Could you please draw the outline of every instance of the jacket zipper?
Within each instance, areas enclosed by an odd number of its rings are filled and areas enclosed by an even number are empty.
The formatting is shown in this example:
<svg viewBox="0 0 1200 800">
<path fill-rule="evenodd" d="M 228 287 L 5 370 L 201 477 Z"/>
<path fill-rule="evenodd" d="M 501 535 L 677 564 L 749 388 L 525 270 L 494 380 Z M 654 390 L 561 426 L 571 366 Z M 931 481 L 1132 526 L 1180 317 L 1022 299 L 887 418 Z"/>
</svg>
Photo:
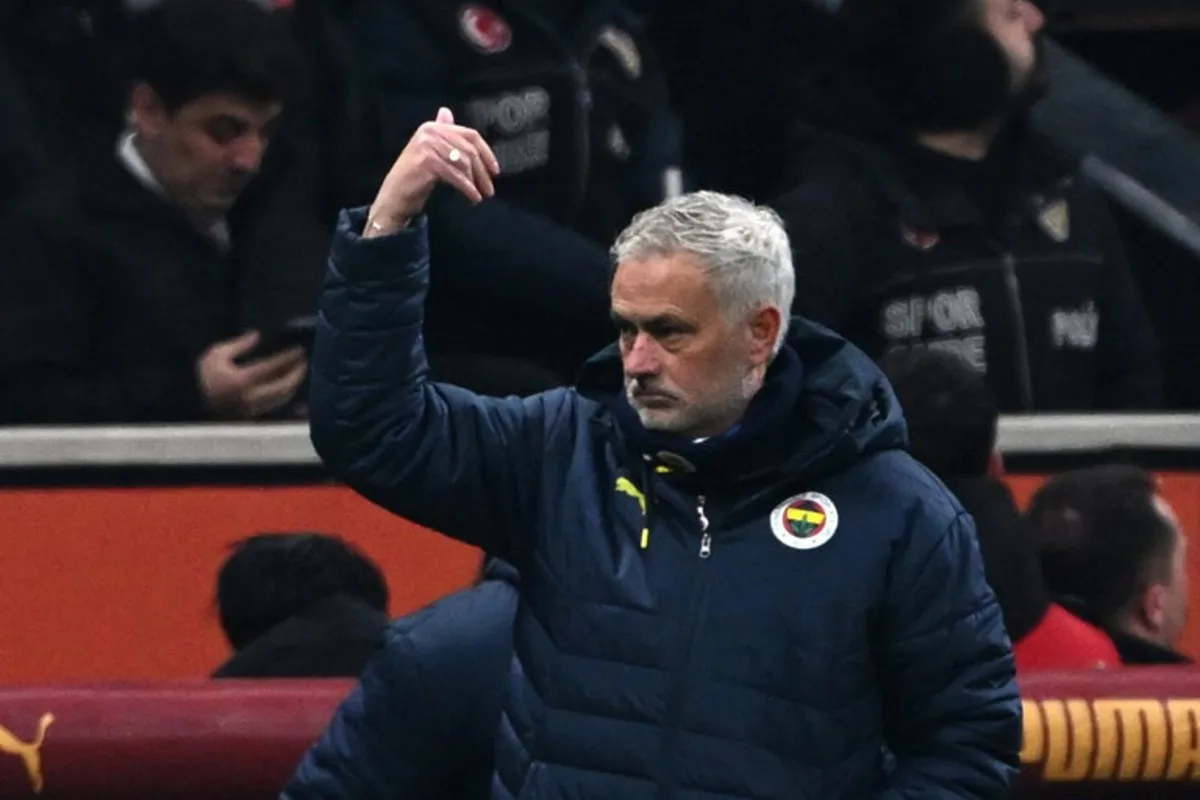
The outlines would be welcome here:
<svg viewBox="0 0 1200 800">
<path fill-rule="evenodd" d="M 675 796 L 672 765 L 676 756 L 674 747 L 679 740 L 682 710 L 687 693 L 686 678 L 698 627 L 701 603 L 697 602 L 705 572 L 702 565 L 710 558 L 712 550 L 712 530 L 705 509 L 706 497 L 699 495 L 696 504 L 696 513 L 701 536 L 699 552 L 700 565 L 696 568 L 691 591 L 686 599 L 688 615 L 684 624 L 684 636 L 681 660 L 675 671 L 669 708 L 668 725 L 664 739 L 662 764 L 658 782 L 658 797 L 662 800 L 669 800 Z"/>
<path fill-rule="evenodd" d="M 526 21 L 540 29 L 564 61 L 570 74 L 574 97 L 576 130 L 574 131 L 577 157 L 575 166 L 577 179 L 571 193 L 565 196 L 567 202 L 561 222 L 569 226 L 574 225 L 582 208 L 590 175 L 590 152 L 591 148 L 590 121 L 593 102 L 586 64 L 592 54 L 591 50 L 581 58 L 572 42 L 538 15 L 518 6 L 516 10 Z M 589 21 L 599 20 L 609 5 L 605 5 L 590 12 Z M 592 50 L 599 46 L 597 41 L 593 46 Z"/>
<path fill-rule="evenodd" d="M 1033 393 L 1030 360 L 1023 305 L 1020 294 L 1020 282 L 1016 271 L 1015 258 L 1011 252 L 1005 250 L 1002 257 L 1005 282 L 1012 311 L 1016 352 L 1018 386 L 1022 408 L 1027 411 L 1033 411 Z"/>
<path fill-rule="evenodd" d="M 709 521 L 705 513 L 705 495 L 700 495 L 697 500 L 697 514 L 701 532 L 701 543 L 699 553 L 700 559 L 706 559 L 710 557 L 711 553 L 712 536 L 709 530 Z"/>
<path fill-rule="evenodd" d="M 592 93 L 588 83 L 588 76 L 586 67 L 579 59 L 572 57 L 571 66 L 572 76 L 575 84 L 577 125 L 576 134 L 576 146 L 577 156 L 576 171 L 577 177 L 571 202 L 568 218 L 570 224 L 577 222 L 587 191 L 588 182 L 590 178 L 590 153 L 591 145 L 590 128 L 593 100 Z"/>
</svg>

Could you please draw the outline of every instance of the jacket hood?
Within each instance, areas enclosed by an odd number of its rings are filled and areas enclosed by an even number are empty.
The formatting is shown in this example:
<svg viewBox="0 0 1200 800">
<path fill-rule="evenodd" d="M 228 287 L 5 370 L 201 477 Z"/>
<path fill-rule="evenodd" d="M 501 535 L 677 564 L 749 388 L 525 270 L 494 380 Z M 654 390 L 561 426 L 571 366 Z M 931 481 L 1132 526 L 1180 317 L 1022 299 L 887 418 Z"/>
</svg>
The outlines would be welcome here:
<svg viewBox="0 0 1200 800">
<path fill-rule="evenodd" d="M 502 581 L 515 586 L 520 586 L 519 574 L 516 568 L 502 559 L 492 556 L 487 556 L 481 574 L 480 582 L 491 581 Z"/>
<path fill-rule="evenodd" d="M 1192 659 L 1183 654 L 1163 646 L 1135 636 L 1119 631 L 1108 631 L 1121 658 L 1122 663 L 1127 666 L 1144 666 L 1174 664 L 1192 664 Z"/>
<path fill-rule="evenodd" d="M 782 457 L 761 459 L 772 468 L 792 475 L 807 474 L 817 468 L 823 473 L 833 472 L 872 452 L 907 447 L 907 430 L 899 405 L 888 381 L 875 363 L 856 347 L 823 326 L 803 318 L 793 316 L 784 349 L 792 351 L 803 371 L 800 389 L 793 397 L 791 411 L 783 416 L 782 430 L 772 432 L 773 441 L 784 446 Z M 610 409 L 623 400 L 623 374 L 618 347 L 614 343 L 588 361 L 581 370 L 576 386 L 580 394 Z M 773 380 L 770 370 L 766 381 Z M 776 363 L 783 359 L 782 351 Z"/>
<path fill-rule="evenodd" d="M 339 594 L 324 598 L 301 612 L 284 620 L 234 654 L 226 663 L 213 673 L 215 678 L 278 677 L 357 677 L 373 654 L 383 632 L 389 623 L 388 615 L 355 597 Z"/>
</svg>

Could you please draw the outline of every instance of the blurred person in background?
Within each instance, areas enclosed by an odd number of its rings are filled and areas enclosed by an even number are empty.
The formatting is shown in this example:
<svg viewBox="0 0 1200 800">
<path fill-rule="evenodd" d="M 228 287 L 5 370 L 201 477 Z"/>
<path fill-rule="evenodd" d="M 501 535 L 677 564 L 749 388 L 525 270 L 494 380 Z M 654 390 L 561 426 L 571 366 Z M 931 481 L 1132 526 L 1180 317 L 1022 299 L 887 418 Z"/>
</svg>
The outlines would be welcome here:
<svg viewBox="0 0 1200 800">
<path fill-rule="evenodd" d="M 669 104 L 664 74 L 639 16 L 612 0 L 527 0 L 455 2 L 448 0 L 357 0 L 350 29 L 360 75 L 380 111 L 387 168 L 420 125 L 445 106 L 488 141 L 500 162 L 495 201 L 475 206 L 453 191 L 436 190 L 428 208 L 430 246 L 439 266 L 432 279 L 424 333 L 436 376 L 442 353 L 470 353 L 532 360 L 551 370 L 558 384 L 570 383 L 584 360 L 611 340 L 613 334 L 606 304 L 610 265 L 606 247 L 636 212 L 660 201 L 681 161 L 682 137 Z"/>
<path fill-rule="evenodd" d="M 388 621 L 389 592 L 386 580 L 376 564 L 357 548 L 335 536 L 319 533 L 262 533 L 237 542 L 218 572 L 216 593 L 220 624 L 235 654 L 213 673 L 213 678 L 358 677 L 380 643 Z"/>
<path fill-rule="evenodd" d="M 517 572 L 505 562 L 487 558 L 478 585 L 446 597 L 393 623 L 379 652 L 367 666 L 356 688 L 340 706 L 321 739 L 309 749 L 280 800 L 391 800 L 395 798 L 444 798 L 448 800 L 485 800 L 489 796 L 494 766 L 495 738 L 499 728 L 513 650 L 513 623 L 517 605 Z"/>
<path fill-rule="evenodd" d="M 999 412 L 982 375 L 956 354 L 922 348 L 890 353 L 881 364 L 896 393 L 908 425 L 911 453 L 944 482 L 974 519 L 986 576 L 996 593 L 1013 647 L 1019 673 L 1039 669 L 1091 669 L 1117 666 L 1122 662 L 1109 636 L 1052 601 L 1032 542 L 1009 488 L 993 474 L 996 461 Z"/>
<path fill-rule="evenodd" d="M 1030 0 L 845 0 L 838 12 L 841 54 L 807 81 L 807 99 L 800 104 L 800 136 L 784 158 L 794 187 L 774 203 L 788 225 L 797 271 L 797 311 L 840 331 L 874 357 L 919 345 L 954 351 L 984 373 L 1002 411 L 1145 409 L 1159 404 L 1161 378 L 1153 333 L 1105 200 L 1079 173 L 1077 159 L 1059 151 L 1027 126 L 1028 112 L 1048 86 L 1041 51 L 1044 17 Z"/>
<path fill-rule="evenodd" d="M 286 411 L 305 377 L 306 357 L 302 347 L 273 346 L 275 332 L 293 318 L 313 314 L 329 232 L 296 208 L 302 191 L 266 192 L 271 180 L 259 172 L 285 103 L 303 82 L 302 62 L 283 21 L 248 0 L 163 0 L 131 20 L 129 34 L 132 81 L 127 110 L 128 130 L 82 160 L 69 189 L 37 197 L 3 228 L 0 271 L 0 423 L 105 423 L 258 418 Z"/>
<path fill-rule="evenodd" d="M 1125 664 L 1136 665 L 1191 663 L 1191 659 L 1177 650 L 1189 611 L 1187 553 L 1188 542 L 1173 508 L 1161 494 L 1154 475 L 1133 465 L 1103 465 L 1064 473 L 1051 479 L 1036 494 L 1026 512 L 1049 588 L 1064 603 L 1109 632 Z"/>
</svg>

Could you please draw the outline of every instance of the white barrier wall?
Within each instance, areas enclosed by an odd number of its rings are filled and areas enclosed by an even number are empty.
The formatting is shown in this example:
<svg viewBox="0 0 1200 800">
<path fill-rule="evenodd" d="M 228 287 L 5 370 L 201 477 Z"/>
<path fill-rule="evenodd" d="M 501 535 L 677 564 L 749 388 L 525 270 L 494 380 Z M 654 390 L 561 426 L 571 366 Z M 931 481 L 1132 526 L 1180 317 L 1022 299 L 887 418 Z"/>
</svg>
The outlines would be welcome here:
<svg viewBox="0 0 1200 800">
<path fill-rule="evenodd" d="M 320 463 L 309 441 L 307 425 L 300 423 L 264 423 L 243 425 L 202 425 L 83 427 L 36 427 L 0 429 L 0 468 L 45 467 L 233 466 L 237 467 L 308 466 Z M 1126 415 L 1111 414 L 1077 415 L 1042 414 L 1003 417 L 1000 426 L 1000 445 L 1005 454 L 1014 456 L 1077 453 L 1100 453 L 1111 449 L 1200 450 L 1200 414 Z"/>
</svg>

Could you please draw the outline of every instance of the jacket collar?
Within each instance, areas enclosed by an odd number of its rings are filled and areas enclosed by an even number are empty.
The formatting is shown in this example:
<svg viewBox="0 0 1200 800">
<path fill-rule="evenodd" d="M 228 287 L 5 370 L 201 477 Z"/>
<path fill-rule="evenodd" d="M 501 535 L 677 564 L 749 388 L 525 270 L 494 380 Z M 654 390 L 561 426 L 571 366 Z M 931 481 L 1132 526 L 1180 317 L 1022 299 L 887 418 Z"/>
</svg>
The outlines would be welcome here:
<svg viewBox="0 0 1200 800">
<path fill-rule="evenodd" d="M 901 210 L 902 221 L 912 226 L 937 228 L 961 225 L 985 226 L 989 224 L 988 212 L 980 207 L 961 181 L 949 179 L 951 157 L 931 152 L 917 145 L 896 146 L 890 154 L 896 173 L 904 188 Z M 1073 182 L 1077 163 L 1045 139 L 1029 131 L 1023 125 L 1014 127 L 996 142 L 987 160 L 975 166 L 1008 180 L 1003 206 L 1011 217 L 1033 214 L 1049 198 L 1060 197 Z M 947 162 L 944 169 L 928 168 L 937 161 Z M 964 164 L 964 171 L 972 166 Z"/>
<path fill-rule="evenodd" d="M 163 186 L 137 148 L 134 132 L 127 131 L 119 137 L 116 149 L 116 158 L 125 169 L 146 191 L 158 197 L 165 203 L 170 203 Z M 224 253 L 231 248 L 231 237 L 228 222 L 224 218 L 213 225 L 207 233 L 212 240 Z"/>
<path fill-rule="evenodd" d="M 1120 632 L 1113 631 L 1110 635 L 1117 649 L 1123 663 L 1129 665 L 1144 665 L 1177 664 L 1191 663 L 1191 659 L 1177 652 L 1135 636 Z"/>
<path fill-rule="evenodd" d="M 856 164 L 880 182 L 885 198 L 897 209 L 901 222 L 910 227 L 935 229 L 964 225 L 987 225 L 986 214 L 965 189 L 962 182 L 948 178 L 954 160 L 928 150 L 915 143 L 884 136 L 874 137 L 802 126 L 798 146 L 809 153 L 802 160 L 802 165 L 829 158 L 831 149 L 841 158 Z M 1079 161 L 1022 122 L 1012 126 L 997 142 L 989 159 L 1003 160 L 1003 172 L 1012 176 L 1008 207 L 1016 214 L 1030 213 L 1031 207 L 1061 195 L 1074 181 Z"/>
<path fill-rule="evenodd" d="M 697 443 L 644 430 L 625 400 L 620 357 L 614 344 L 585 364 L 577 385 L 580 393 L 599 402 L 608 412 L 609 429 L 625 455 L 641 469 L 643 461 L 649 461 L 656 469 L 694 472 L 699 479 L 732 484 L 774 476 L 778 479 L 814 478 L 846 467 L 869 452 L 905 447 L 908 433 L 896 398 L 882 373 L 865 354 L 828 329 L 802 318 L 793 318 L 787 340 L 740 425 L 731 433 Z"/>
</svg>

